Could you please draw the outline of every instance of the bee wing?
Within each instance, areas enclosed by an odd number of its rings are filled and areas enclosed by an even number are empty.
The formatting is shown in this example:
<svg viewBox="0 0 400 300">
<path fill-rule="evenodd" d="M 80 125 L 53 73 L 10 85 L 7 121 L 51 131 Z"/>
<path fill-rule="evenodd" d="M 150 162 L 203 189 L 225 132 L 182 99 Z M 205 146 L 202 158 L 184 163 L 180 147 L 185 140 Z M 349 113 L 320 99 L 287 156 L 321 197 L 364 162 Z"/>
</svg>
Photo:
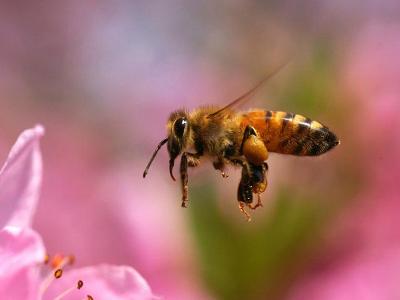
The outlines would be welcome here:
<svg viewBox="0 0 400 300">
<path fill-rule="evenodd" d="M 276 69 L 269 73 L 259 82 L 252 88 L 248 91 L 242 95 L 235 99 L 227 105 L 217 111 L 213 113 L 208 115 L 208 118 L 211 118 L 216 117 L 222 114 L 228 109 L 245 102 L 249 100 L 266 82 L 288 64 L 289 61 L 285 61 L 285 62 L 278 66 Z"/>
</svg>

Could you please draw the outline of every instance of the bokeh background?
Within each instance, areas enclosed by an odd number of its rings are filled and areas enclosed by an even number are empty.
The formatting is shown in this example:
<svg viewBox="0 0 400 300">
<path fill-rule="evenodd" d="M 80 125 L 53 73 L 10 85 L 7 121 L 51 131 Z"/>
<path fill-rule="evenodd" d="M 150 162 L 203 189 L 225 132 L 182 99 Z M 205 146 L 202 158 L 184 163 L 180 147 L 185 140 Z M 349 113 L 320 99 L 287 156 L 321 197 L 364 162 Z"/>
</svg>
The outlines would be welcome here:
<svg viewBox="0 0 400 300">
<path fill-rule="evenodd" d="M 396 0 L 339 1 L 195 1 L 1 1 L 0 6 L 0 156 L 3 160 L 20 131 L 37 123 L 43 124 L 47 130 L 42 145 L 45 166 L 43 188 L 34 226 L 42 235 L 49 253 L 74 253 L 80 266 L 102 263 L 126 264 L 134 267 L 147 279 L 154 292 L 166 299 L 400 299 L 400 101 L 400 2 Z M 300 113 L 322 122 L 335 131 L 343 143 L 335 150 L 319 158 L 301 158 L 270 155 L 269 189 L 263 196 L 264 206 L 253 213 L 253 222 L 247 223 L 237 208 L 236 191 L 240 170 L 230 169 L 230 178 L 224 179 L 207 163 L 190 173 L 190 204 L 188 209 L 181 209 L 179 184 L 172 182 L 168 174 L 166 148 L 158 156 L 145 181 L 142 172 L 155 146 L 165 135 L 165 122 L 170 112 L 181 107 L 191 109 L 203 104 L 223 104 L 240 95 L 287 58 L 291 62 L 264 87 L 243 109 L 256 107 Z"/>
</svg>

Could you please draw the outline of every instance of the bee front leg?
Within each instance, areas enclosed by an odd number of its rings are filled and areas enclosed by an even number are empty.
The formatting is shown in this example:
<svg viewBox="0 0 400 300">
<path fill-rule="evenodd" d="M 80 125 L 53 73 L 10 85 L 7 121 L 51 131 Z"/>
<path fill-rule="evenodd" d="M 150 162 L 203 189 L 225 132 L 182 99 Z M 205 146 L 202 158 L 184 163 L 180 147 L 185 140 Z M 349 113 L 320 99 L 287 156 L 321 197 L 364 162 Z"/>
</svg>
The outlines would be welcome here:
<svg viewBox="0 0 400 300">
<path fill-rule="evenodd" d="M 201 155 L 197 153 L 192 153 L 184 152 L 182 155 L 180 165 L 181 186 L 182 188 L 182 202 L 181 206 L 183 207 L 187 207 L 188 197 L 188 167 L 197 167 L 200 163 L 200 157 Z"/>
<path fill-rule="evenodd" d="M 182 202 L 181 206 L 183 207 L 187 207 L 188 197 L 188 159 L 187 157 L 188 155 L 185 151 L 182 155 L 180 165 L 181 186 L 182 188 Z"/>
<path fill-rule="evenodd" d="M 200 157 L 201 155 L 196 153 L 192 153 L 186 152 L 188 165 L 190 167 L 195 167 L 199 166 L 200 162 Z"/>
</svg>

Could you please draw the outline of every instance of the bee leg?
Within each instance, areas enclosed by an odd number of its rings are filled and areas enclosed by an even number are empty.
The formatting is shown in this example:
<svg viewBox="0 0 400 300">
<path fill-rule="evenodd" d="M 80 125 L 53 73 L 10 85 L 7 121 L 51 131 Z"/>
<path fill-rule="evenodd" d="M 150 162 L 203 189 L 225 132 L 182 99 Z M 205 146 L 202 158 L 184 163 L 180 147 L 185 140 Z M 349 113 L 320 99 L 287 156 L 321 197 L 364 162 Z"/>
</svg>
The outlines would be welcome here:
<svg viewBox="0 0 400 300">
<path fill-rule="evenodd" d="M 240 166 L 244 167 L 245 166 L 245 162 L 243 160 L 235 158 L 229 158 L 228 160 L 232 165 L 236 166 Z"/>
<path fill-rule="evenodd" d="M 243 153 L 243 149 L 245 141 L 251 136 L 257 136 L 256 130 L 252 126 L 248 125 L 247 125 L 244 131 L 241 145 L 240 149 L 240 153 Z"/>
<path fill-rule="evenodd" d="M 191 167 L 195 167 L 199 166 L 200 162 L 200 155 L 196 153 L 188 153 L 187 151 L 186 155 L 187 155 L 188 166 Z"/>
<path fill-rule="evenodd" d="M 242 175 L 238 188 L 237 197 L 239 204 L 239 208 L 241 212 L 245 215 L 248 221 L 250 221 L 251 217 L 249 213 L 244 209 L 245 206 L 249 206 L 251 202 L 252 204 L 253 198 L 253 187 L 251 183 L 251 180 L 248 167 L 247 165 L 243 165 L 242 171 Z"/>
<path fill-rule="evenodd" d="M 217 170 L 219 170 L 223 178 L 225 178 L 229 177 L 229 175 L 225 173 L 224 168 L 225 170 L 225 164 L 223 160 L 224 159 L 219 158 L 218 160 L 213 162 L 213 167 Z"/>
<path fill-rule="evenodd" d="M 261 199 L 260 193 L 258 194 L 257 195 L 257 203 L 253 205 L 250 204 L 248 205 L 250 209 L 254 210 L 258 208 L 259 207 L 263 207 L 263 205 Z"/>
<path fill-rule="evenodd" d="M 243 202 L 239 201 L 239 205 L 238 205 L 241 212 L 242 213 L 244 214 L 248 222 L 252 221 L 251 220 L 251 216 L 244 208 L 247 204 Z"/>
<path fill-rule="evenodd" d="M 250 205 L 248 206 L 252 209 L 255 209 L 263 206 L 261 201 L 261 197 L 260 195 L 266 190 L 267 186 L 267 178 L 268 164 L 264 163 L 260 166 L 255 166 L 250 164 L 251 170 L 251 178 L 253 185 L 253 190 L 252 188 L 253 193 L 257 194 L 258 199 L 256 204 L 252 206 Z"/>
<path fill-rule="evenodd" d="M 257 134 L 256 130 L 251 126 L 247 125 L 244 132 L 242 141 L 240 149 L 240 153 L 244 155 L 249 162 L 257 166 L 262 165 L 264 161 L 268 159 L 268 151 L 263 141 Z"/>
<path fill-rule="evenodd" d="M 261 164 L 263 165 L 258 166 L 251 164 L 249 164 L 250 171 L 251 177 L 251 181 L 253 185 L 253 193 L 259 194 L 263 193 L 266 189 L 268 184 L 267 181 L 268 164 L 266 163 Z"/>
<path fill-rule="evenodd" d="M 188 155 L 185 151 L 182 155 L 181 159 L 180 168 L 181 183 L 182 191 L 182 202 L 181 206 L 183 207 L 187 207 L 188 197 L 188 171 L 187 173 L 188 165 L 188 160 L 187 155 Z"/>
</svg>

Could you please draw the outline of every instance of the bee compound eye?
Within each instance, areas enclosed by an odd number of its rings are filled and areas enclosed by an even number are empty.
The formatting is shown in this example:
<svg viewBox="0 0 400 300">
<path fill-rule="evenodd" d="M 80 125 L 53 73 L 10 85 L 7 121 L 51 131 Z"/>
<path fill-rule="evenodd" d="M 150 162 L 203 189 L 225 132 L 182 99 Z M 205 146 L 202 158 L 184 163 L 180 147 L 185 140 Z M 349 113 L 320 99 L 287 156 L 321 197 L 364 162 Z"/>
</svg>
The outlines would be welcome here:
<svg viewBox="0 0 400 300">
<path fill-rule="evenodd" d="M 187 125 L 187 119 L 182 117 L 182 118 L 177 119 L 174 124 L 174 132 L 178 137 L 182 137 L 184 133 L 184 131 Z"/>
</svg>

